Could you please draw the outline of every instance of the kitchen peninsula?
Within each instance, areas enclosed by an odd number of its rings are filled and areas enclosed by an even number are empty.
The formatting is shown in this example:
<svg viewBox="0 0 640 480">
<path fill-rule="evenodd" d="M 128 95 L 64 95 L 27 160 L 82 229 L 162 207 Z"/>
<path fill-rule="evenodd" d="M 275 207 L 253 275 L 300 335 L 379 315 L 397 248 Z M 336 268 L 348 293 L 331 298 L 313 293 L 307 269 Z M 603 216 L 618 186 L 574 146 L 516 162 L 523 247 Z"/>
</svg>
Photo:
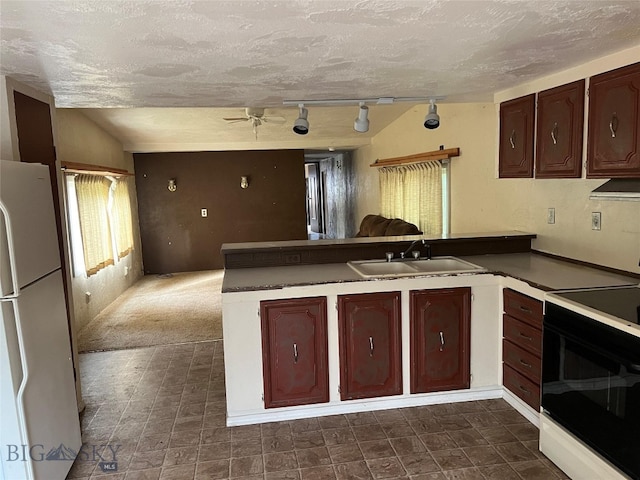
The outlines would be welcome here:
<svg viewBox="0 0 640 480">
<path fill-rule="evenodd" d="M 415 240 L 423 237 L 390 237 L 328 241 L 227 244 L 221 249 L 227 266 L 222 292 L 228 426 L 351 412 L 503 397 L 536 425 L 539 412 L 503 387 L 502 346 L 503 289 L 507 288 L 540 303 L 546 290 L 637 284 L 639 279 L 575 264 L 531 252 L 529 244 L 534 235 L 518 232 L 502 232 L 494 234 L 466 235 L 429 239 L 434 256 L 455 255 L 486 269 L 479 274 L 423 275 L 385 279 L 363 278 L 347 265 L 346 261 L 384 257 L 384 251 L 402 252 Z M 438 379 L 416 369 L 416 332 L 432 331 L 435 344 L 426 343 L 421 359 L 428 359 L 431 351 L 448 354 L 447 365 L 454 365 Z M 373 316 L 375 325 L 363 326 L 361 311 Z M 435 306 L 436 315 L 427 314 L 429 305 Z M 244 266 L 252 258 L 257 267 Z"/>
</svg>

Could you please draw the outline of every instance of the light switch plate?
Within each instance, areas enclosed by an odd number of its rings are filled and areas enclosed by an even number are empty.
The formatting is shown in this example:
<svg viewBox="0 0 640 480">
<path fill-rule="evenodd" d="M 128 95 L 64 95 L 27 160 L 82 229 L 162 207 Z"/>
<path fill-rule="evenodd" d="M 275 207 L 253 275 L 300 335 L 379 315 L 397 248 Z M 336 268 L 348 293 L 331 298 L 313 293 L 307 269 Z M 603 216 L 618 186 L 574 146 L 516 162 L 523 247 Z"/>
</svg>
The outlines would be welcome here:
<svg viewBox="0 0 640 480">
<path fill-rule="evenodd" d="M 555 224 L 555 208 L 548 208 L 547 223 L 550 224 Z"/>
<path fill-rule="evenodd" d="M 592 230 L 601 230 L 601 212 L 592 212 Z"/>
</svg>

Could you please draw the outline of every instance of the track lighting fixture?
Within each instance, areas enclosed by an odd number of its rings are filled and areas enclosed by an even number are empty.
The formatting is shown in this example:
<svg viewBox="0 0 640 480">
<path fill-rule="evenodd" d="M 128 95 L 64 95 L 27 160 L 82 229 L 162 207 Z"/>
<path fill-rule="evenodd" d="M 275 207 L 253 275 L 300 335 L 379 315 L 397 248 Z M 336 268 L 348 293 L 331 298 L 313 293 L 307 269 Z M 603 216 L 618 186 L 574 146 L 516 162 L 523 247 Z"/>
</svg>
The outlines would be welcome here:
<svg viewBox="0 0 640 480">
<path fill-rule="evenodd" d="M 354 125 L 354 130 L 361 133 L 367 132 L 369 128 L 368 112 L 368 108 L 363 102 L 359 102 L 359 111 L 358 116 L 355 120 Z"/>
<path fill-rule="evenodd" d="M 440 123 L 440 118 L 437 112 L 436 101 L 447 98 L 443 96 L 434 96 L 430 97 L 387 97 L 352 99 L 303 100 L 284 100 L 282 105 L 289 106 L 297 105 L 299 109 L 299 116 L 295 121 L 293 127 L 294 134 L 303 135 L 307 135 L 309 128 L 308 115 L 308 111 L 305 105 L 323 106 L 335 106 L 359 104 L 358 116 L 354 121 L 354 131 L 361 133 L 366 133 L 369 129 L 368 108 L 365 104 L 388 105 L 400 102 L 422 103 L 429 102 L 429 109 L 424 121 L 424 127 L 428 129 L 435 129 L 439 127 Z"/>
<path fill-rule="evenodd" d="M 440 123 L 440 118 L 437 112 L 436 99 L 430 99 L 430 104 L 429 108 L 428 113 L 425 118 L 424 127 L 428 129 L 435 129 L 439 127 Z"/>
<path fill-rule="evenodd" d="M 298 106 L 299 108 L 299 116 L 294 123 L 293 132 L 299 135 L 306 135 L 309 130 L 309 123 L 307 119 L 308 115 L 308 111 L 301 102 Z"/>
</svg>

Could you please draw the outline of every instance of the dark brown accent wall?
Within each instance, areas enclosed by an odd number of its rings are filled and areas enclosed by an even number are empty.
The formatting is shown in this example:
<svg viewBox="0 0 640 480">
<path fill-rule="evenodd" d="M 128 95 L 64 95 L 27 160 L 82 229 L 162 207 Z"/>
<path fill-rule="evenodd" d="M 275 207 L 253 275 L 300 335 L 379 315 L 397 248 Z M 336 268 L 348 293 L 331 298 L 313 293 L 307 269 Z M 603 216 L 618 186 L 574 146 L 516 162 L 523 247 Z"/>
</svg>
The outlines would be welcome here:
<svg viewBox="0 0 640 480">
<path fill-rule="evenodd" d="M 302 150 L 280 151 L 243 151 L 134 154 L 134 158 L 144 269 L 149 274 L 204 270 L 223 268 L 223 259 L 220 253 L 222 243 L 265 241 L 298 240 L 307 239 L 305 201 L 304 155 Z M 176 178 L 177 188 L 175 192 L 168 191 L 168 179 Z M 249 188 L 241 189 L 240 183 L 242 176 L 248 176 Z M 209 210 L 206 219 L 201 216 L 202 208 Z"/>
</svg>

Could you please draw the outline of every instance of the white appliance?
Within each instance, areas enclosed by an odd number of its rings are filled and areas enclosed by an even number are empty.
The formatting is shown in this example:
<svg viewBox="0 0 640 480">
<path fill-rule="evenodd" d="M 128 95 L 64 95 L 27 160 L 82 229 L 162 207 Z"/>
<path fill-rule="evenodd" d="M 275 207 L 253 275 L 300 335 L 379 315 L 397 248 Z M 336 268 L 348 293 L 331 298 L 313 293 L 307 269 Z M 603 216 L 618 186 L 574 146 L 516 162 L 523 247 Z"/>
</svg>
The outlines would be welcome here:
<svg viewBox="0 0 640 480">
<path fill-rule="evenodd" d="M 1 160 L 0 166 L 0 480 L 64 480 L 82 444 L 76 398 L 72 357 L 49 172 L 48 166 Z"/>
</svg>

